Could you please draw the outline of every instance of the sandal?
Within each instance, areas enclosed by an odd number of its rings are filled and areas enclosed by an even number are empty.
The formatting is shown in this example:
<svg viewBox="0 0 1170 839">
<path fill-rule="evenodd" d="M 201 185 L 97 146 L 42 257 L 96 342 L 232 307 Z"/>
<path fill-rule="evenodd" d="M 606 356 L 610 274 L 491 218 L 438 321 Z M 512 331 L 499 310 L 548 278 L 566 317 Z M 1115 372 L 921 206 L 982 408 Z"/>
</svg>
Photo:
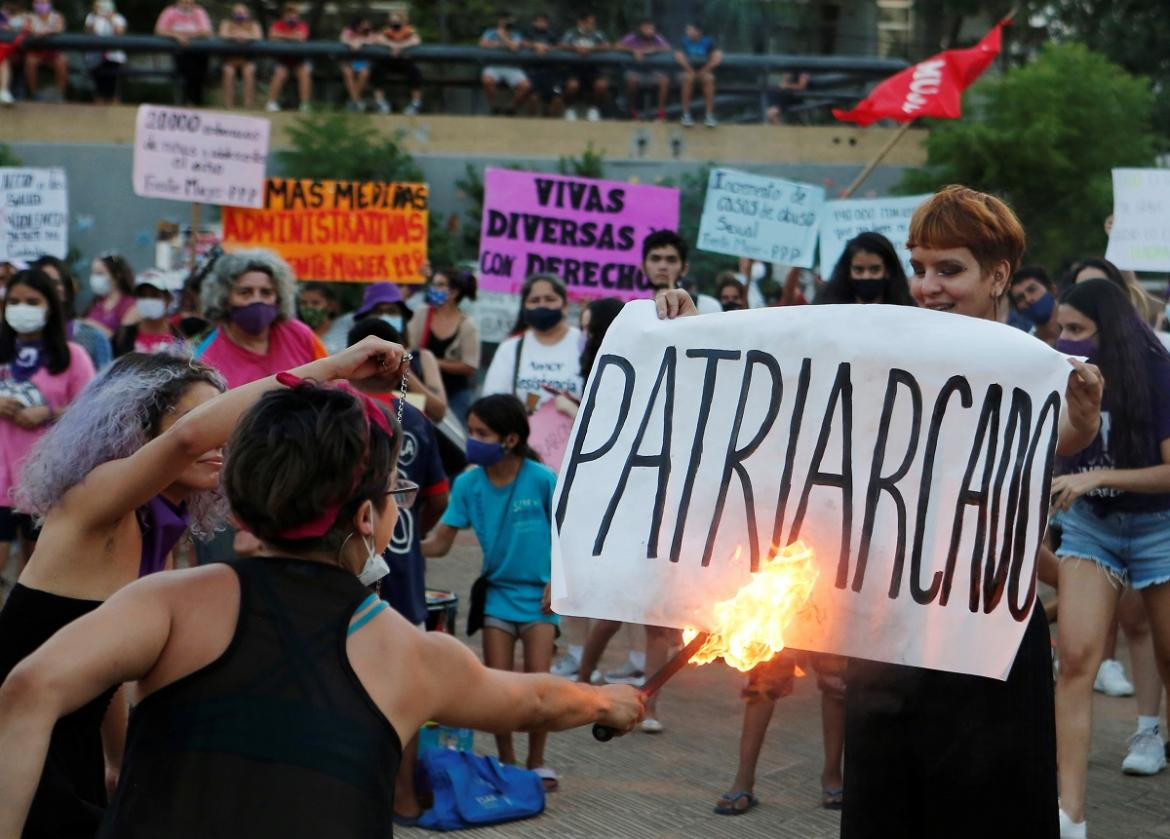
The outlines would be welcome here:
<svg viewBox="0 0 1170 839">
<path fill-rule="evenodd" d="M 720 798 L 720 803 L 713 808 L 716 814 L 732 816 L 741 815 L 758 805 L 759 801 L 755 795 L 748 791 L 724 793 Z M 741 801 L 747 801 L 744 807 L 735 806 Z"/>
<path fill-rule="evenodd" d="M 822 789 L 822 797 L 821 806 L 827 810 L 842 810 L 844 799 L 844 788 L 839 788 L 833 789 L 827 788 Z"/>
<path fill-rule="evenodd" d="M 545 766 L 541 766 L 531 770 L 540 778 L 546 792 L 555 792 L 559 787 L 559 779 L 555 770 Z"/>
</svg>

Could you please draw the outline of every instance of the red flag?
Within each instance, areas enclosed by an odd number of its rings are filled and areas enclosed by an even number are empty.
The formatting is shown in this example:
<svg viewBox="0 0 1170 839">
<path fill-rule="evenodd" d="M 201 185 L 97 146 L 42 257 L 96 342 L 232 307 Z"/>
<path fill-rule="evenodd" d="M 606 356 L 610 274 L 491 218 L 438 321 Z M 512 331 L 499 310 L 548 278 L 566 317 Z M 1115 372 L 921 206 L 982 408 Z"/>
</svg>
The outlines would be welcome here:
<svg viewBox="0 0 1170 839">
<path fill-rule="evenodd" d="M 999 22 L 976 46 L 966 49 L 944 51 L 900 72 L 879 84 L 858 106 L 848 112 L 834 109 L 833 114 L 838 120 L 854 122 L 863 127 L 883 118 L 889 118 L 899 122 L 908 122 L 920 117 L 957 118 L 961 116 L 961 93 L 986 70 L 1000 52 L 1002 43 L 1002 27 L 1010 23 L 1008 18 Z"/>
<path fill-rule="evenodd" d="M 0 43 L 0 63 L 8 58 L 10 54 L 16 51 L 19 47 L 25 33 L 21 32 L 12 42 Z"/>
</svg>

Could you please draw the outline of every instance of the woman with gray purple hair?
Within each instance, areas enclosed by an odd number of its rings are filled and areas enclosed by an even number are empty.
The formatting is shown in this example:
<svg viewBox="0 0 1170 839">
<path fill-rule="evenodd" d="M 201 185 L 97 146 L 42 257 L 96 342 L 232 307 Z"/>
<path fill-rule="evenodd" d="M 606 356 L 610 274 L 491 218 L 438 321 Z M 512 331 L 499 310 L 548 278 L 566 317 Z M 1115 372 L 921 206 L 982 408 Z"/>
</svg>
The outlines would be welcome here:
<svg viewBox="0 0 1170 839">
<path fill-rule="evenodd" d="M 16 491 L 16 508 L 35 516 L 43 528 L 34 552 L 0 612 L 0 679 L 64 625 L 94 609 L 130 581 L 168 567 L 171 551 L 188 529 L 206 539 L 224 524 L 227 510 L 219 492 L 222 446 L 238 415 L 202 412 L 179 425 L 181 419 L 225 390 L 223 378 L 207 365 L 174 355 L 130 353 L 90 383 L 34 447 L 24 463 Z M 117 774 L 127 710 L 112 690 L 61 719 L 53 730 L 49 756 L 25 835 L 94 836 L 106 801 L 106 778 Z"/>
</svg>

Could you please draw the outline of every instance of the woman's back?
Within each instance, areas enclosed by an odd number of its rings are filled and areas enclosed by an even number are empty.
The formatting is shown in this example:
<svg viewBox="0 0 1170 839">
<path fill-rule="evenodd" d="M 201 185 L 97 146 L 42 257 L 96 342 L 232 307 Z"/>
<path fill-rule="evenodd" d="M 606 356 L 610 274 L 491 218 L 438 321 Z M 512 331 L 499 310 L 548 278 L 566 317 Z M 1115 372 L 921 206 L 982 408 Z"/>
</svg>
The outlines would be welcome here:
<svg viewBox="0 0 1170 839">
<path fill-rule="evenodd" d="M 239 580 L 239 611 L 234 633 L 224 652 L 207 665 L 164 686 L 145 698 L 133 712 L 120 784 L 100 835 L 124 837 L 297 836 L 390 836 L 394 780 L 401 751 L 400 739 L 360 682 L 346 652 L 350 620 L 369 594 L 352 573 L 335 566 L 299 560 L 259 558 L 230 563 Z"/>
</svg>

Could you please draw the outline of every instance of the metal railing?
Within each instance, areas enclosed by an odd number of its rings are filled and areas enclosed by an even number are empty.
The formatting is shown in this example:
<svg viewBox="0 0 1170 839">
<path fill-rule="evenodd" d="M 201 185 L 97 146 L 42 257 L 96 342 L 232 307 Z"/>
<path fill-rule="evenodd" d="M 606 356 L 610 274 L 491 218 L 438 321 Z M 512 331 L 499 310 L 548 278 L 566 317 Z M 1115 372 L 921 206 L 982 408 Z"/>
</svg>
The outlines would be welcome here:
<svg viewBox="0 0 1170 839">
<path fill-rule="evenodd" d="M 590 66 L 665 72 L 673 78 L 681 69 L 671 53 L 659 53 L 636 60 L 627 52 L 609 51 L 583 55 L 556 47 L 541 55 L 528 49 L 515 51 L 443 44 L 423 44 L 395 53 L 385 46 L 365 46 L 356 50 L 339 41 L 233 41 L 213 37 L 193 40 L 184 46 L 169 37 L 150 35 L 99 36 L 80 33 L 64 33 L 50 36 L 28 37 L 23 41 L 26 49 L 53 50 L 80 53 L 118 50 L 131 54 L 175 55 L 180 53 L 230 57 L 291 58 L 386 61 L 398 57 L 440 70 L 436 78 L 423 77 L 426 84 L 472 87 L 479 84 L 478 68 L 489 65 L 522 66 L 533 71 L 546 67 L 550 72 L 567 73 L 575 67 Z M 776 88 L 769 80 L 769 74 L 786 72 L 810 74 L 809 87 L 798 95 L 815 106 L 857 98 L 867 84 L 908 67 L 905 60 L 864 56 L 771 54 L 767 55 L 726 53 L 718 70 L 720 101 L 759 102 L 761 112 L 766 108 L 768 93 Z M 469 67 L 476 71 L 465 77 L 451 74 L 452 68 Z M 13 41 L 17 33 L 0 31 L 0 42 Z"/>
</svg>

